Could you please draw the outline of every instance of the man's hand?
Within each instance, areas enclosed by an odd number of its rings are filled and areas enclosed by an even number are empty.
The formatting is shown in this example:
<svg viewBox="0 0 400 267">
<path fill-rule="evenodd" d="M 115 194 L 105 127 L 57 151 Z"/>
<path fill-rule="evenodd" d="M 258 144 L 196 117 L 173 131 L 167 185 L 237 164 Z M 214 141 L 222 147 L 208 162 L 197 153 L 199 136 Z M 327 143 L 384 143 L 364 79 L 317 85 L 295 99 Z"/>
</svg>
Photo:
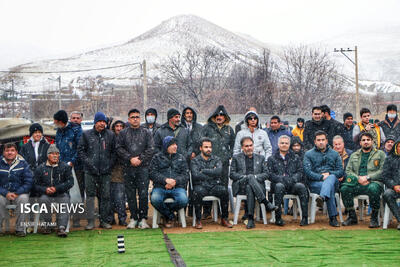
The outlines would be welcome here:
<svg viewBox="0 0 400 267">
<path fill-rule="evenodd" d="M 191 160 L 196 157 L 196 155 L 193 151 L 190 158 L 191 158 Z"/>
<path fill-rule="evenodd" d="M 18 196 L 18 195 L 12 192 L 8 192 L 6 196 L 6 197 L 8 200 L 12 200 L 12 201 L 16 199 Z"/>
<path fill-rule="evenodd" d="M 166 186 L 165 186 L 167 190 L 174 188 L 176 184 L 176 180 L 171 178 L 168 178 L 164 181 L 166 182 Z"/>
<path fill-rule="evenodd" d="M 329 172 L 325 172 L 327 173 L 322 173 L 323 177 L 323 181 L 324 179 L 325 181 L 330 174 Z"/>
<path fill-rule="evenodd" d="M 373 125 L 373 124 L 368 123 L 365 128 L 366 131 L 370 131 Z"/>
<path fill-rule="evenodd" d="M 394 189 L 396 193 L 400 193 L 400 185 L 396 185 L 395 187 L 394 185 Z"/>
<path fill-rule="evenodd" d="M 337 180 L 340 182 L 342 182 L 344 179 L 343 175 L 342 177 Z"/>
<path fill-rule="evenodd" d="M 367 176 L 359 176 L 358 180 L 359 184 L 360 184 L 364 186 L 364 185 L 368 185 L 369 183 L 367 179 Z"/>
<path fill-rule="evenodd" d="M 48 187 L 47 189 L 46 187 L 46 192 L 44 192 L 48 195 L 51 195 L 55 193 L 56 192 L 56 188 L 54 187 Z"/>
<path fill-rule="evenodd" d="M 138 158 L 140 157 L 132 157 L 130 160 L 131 165 L 135 167 L 140 166 L 140 164 L 143 162 Z"/>
<path fill-rule="evenodd" d="M 67 164 L 71 167 L 73 167 L 74 166 L 72 162 L 68 162 Z"/>
</svg>

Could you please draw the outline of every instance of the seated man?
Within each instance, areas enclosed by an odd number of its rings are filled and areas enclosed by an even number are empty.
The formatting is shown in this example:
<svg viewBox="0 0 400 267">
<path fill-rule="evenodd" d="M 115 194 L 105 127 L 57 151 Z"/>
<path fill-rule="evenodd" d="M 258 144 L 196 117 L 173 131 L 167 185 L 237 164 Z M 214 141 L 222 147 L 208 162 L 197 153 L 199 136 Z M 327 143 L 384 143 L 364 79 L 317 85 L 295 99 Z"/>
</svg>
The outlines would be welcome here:
<svg viewBox="0 0 400 267">
<path fill-rule="evenodd" d="M 278 138 L 278 151 L 268 158 L 267 165 L 270 180 L 272 184 L 272 191 L 275 195 L 275 204 L 278 208 L 275 214 L 275 225 L 282 226 L 285 224 L 281 216 L 282 212 L 281 208 L 283 200 L 283 196 L 286 194 L 294 194 L 299 196 L 302 212 L 302 218 L 300 224 L 300 226 L 308 225 L 308 203 L 309 197 L 308 190 L 304 184 L 302 179 L 303 173 L 302 162 L 299 156 L 297 156 L 294 152 L 290 151 L 290 136 L 283 135 Z"/>
<path fill-rule="evenodd" d="M 386 187 L 386 189 L 382 197 L 389 207 L 392 213 L 396 219 L 398 223 L 397 229 L 400 230 L 400 209 L 398 205 L 397 207 L 396 200 L 398 198 L 400 198 L 400 147 L 400 139 L 398 139 L 394 145 L 389 155 L 385 160 L 383 167 L 383 181 Z"/>
<path fill-rule="evenodd" d="M 212 141 L 205 137 L 200 140 L 200 155 L 197 156 L 192 160 L 191 165 L 193 189 L 193 199 L 196 215 L 196 222 L 195 229 L 202 229 L 201 219 L 202 211 L 203 197 L 208 196 L 214 196 L 220 198 L 222 214 L 221 221 L 221 225 L 232 229 L 232 225 L 228 221 L 228 214 L 229 195 L 227 186 L 224 186 L 221 180 L 222 168 L 222 161 L 216 156 L 212 155 Z"/>
<path fill-rule="evenodd" d="M 352 150 L 345 148 L 345 146 L 344 141 L 342 137 L 338 135 L 335 135 L 333 139 L 333 149 L 337 152 L 338 152 L 340 156 L 342 161 L 343 169 L 346 170 L 347 165 L 351 155 L 353 152 Z M 346 177 L 346 173 L 344 173 L 344 176 L 338 178 L 339 183 L 340 182 L 343 182 Z"/>
<path fill-rule="evenodd" d="M 254 213 L 255 197 L 259 203 L 265 205 L 267 211 L 273 211 L 277 208 L 266 199 L 265 181 L 268 175 L 266 167 L 264 163 L 265 161 L 264 156 L 260 155 L 254 153 L 253 141 L 251 137 L 243 137 L 240 142 L 242 150 L 239 154 L 234 155 L 232 160 L 231 167 L 230 177 L 233 181 L 232 187 L 233 195 L 247 195 L 247 204 L 248 218 L 247 229 L 255 228 L 254 219 Z"/>
<path fill-rule="evenodd" d="M 22 237 L 26 236 L 23 223 L 25 222 L 26 214 L 21 209 L 23 205 L 29 203 L 29 193 L 31 189 L 33 181 L 32 173 L 27 162 L 17 155 L 17 146 L 13 143 L 8 143 L 3 146 L 3 154 L 0 158 L 0 226 L 2 226 L 7 211 L 6 209 L 6 205 L 14 204 L 17 206 L 16 211 L 16 236 Z M 1 231 L 0 235 L 3 234 Z"/>
<path fill-rule="evenodd" d="M 357 216 L 354 209 L 354 197 L 360 195 L 368 195 L 372 211 L 369 228 L 375 228 L 379 227 L 379 223 L 378 219 L 380 204 L 380 196 L 383 190 L 382 175 L 383 165 L 386 157 L 384 152 L 376 149 L 373 145 L 373 136 L 368 132 L 362 132 L 360 135 L 360 144 L 361 148 L 353 153 L 350 158 L 346 168 L 346 179 L 343 183 L 340 190 L 341 191 L 343 203 L 349 215 L 343 225 L 346 226 L 357 224 Z"/>
<path fill-rule="evenodd" d="M 150 165 L 150 178 L 153 182 L 153 189 L 151 195 L 151 202 L 155 209 L 163 215 L 166 221 L 165 226 L 166 228 L 170 228 L 173 226 L 174 212 L 187 206 L 188 201 L 187 194 L 185 189 L 189 178 L 187 161 L 186 161 L 185 156 L 177 152 L 178 147 L 176 139 L 171 136 L 166 136 L 163 140 L 162 151 L 156 154 L 152 159 Z M 175 203 L 163 203 L 168 198 L 173 198 Z"/>
<path fill-rule="evenodd" d="M 51 224 L 52 217 L 51 206 L 50 208 L 51 203 L 55 203 L 59 204 L 64 203 L 70 203 L 69 190 L 74 184 L 71 168 L 66 163 L 59 160 L 60 154 L 56 146 L 52 143 L 47 152 L 48 158 L 46 162 L 37 167 L 34 173 L 34 187 L 39 197 L 39 204 L 45 204 L 47 208 L 47 212 L 42 213 L 43 221 L 46 225 L 43 234 L 50 234 L 51 230 L 47 225 Z M 67 233 L 65 231 L 68 224 L 69 216 L 68 209 L 65 209 L 65 212 L 61 212 L 57 213 L 57 228 L 58 226 L 57 235 L 60 237 L 67 237 Z"/>
<path fill-rule="evenodd" d="M 327 134 L 323 131 L 315 131 L 314 140 L 315 147 L 305 153 L 303 164 L 303 168 L 310 187 L 310 191 L 313 193 L 319 194 L 323 201 L 326 201 L 329 218 L 329 224 L 333 227 L 340 227 L 336 217 L 337 215 L 337 211 L 335 199 L 335 190 L 338 185 L 338 178 L 343 177 L 343 168 L 342 161 L 339 154 L 328 146 Z"/>
</svg>

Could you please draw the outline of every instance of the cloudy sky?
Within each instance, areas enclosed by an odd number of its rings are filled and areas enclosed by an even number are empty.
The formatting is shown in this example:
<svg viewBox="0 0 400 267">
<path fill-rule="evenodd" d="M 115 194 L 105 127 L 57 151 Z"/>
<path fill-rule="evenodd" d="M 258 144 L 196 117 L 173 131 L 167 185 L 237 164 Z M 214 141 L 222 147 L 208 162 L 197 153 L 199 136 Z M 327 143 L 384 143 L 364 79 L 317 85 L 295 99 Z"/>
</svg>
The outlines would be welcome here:
<svg viewBox="0 0 400 267">
<path fill-rule="evenodd" d="M 177 15 L 186 14 L 194 14 L 234 32 L 246 33 L 261 41 L 278 44 L 311 43 L 347 33 L 400 25 L 400 0 L 338 0 L 334 1 L 312 0 L 251 0 L 245 1 L 205 0 L 201 1 L 183 0 L 163 0 L 130 1 L 116 0 L 111 1 L 55 0 L 0 0 L 0 68 L 4 69 L 8 67 L 38 59 L 62 57 L 89 50 L 127 41 L 158 25 L 164 20 Z"/>
</svg>

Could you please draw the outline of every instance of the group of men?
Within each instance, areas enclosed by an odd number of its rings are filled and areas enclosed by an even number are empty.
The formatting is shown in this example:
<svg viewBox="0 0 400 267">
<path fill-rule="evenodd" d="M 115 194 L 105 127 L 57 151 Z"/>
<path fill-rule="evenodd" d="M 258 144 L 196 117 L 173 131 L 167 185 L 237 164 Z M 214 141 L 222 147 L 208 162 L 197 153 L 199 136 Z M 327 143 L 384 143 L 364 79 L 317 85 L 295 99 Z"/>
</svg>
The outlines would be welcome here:
<svg viewBox="0 0 400 267">
<path fill-rule="evenodd" d="M 295 129 L 285 127 L 278 116 L 271 117 L 268 128 L 262 130 L 260 119 L 255 109 L 250 107 L 243 120 L 235 127 L 236 133 L 229 124 L 231 120 L 224 106 L 218 106 L 208 119 L 204 126 L 198 123 L 196 111 L 188 106 L 182 113 L 175 109 L 168 109 L 166 122 L 161 125 L 157 123 L 157 111 L 152 108 L 145 111 L 145 123 L 141 124 L 141 112 L 137 109 L 130 109 L 127 122 L 119 120 L 109 125 L 110 120 L 101 111 L 94 114 L 94 128 L 83 132 L 80 123 L 83 117 L 80 112 L 72 112 L 69 120 L 66 111 L 61 110 L 54 114 L 54 123 L 57 129 L 55 144 L 49 144 L 43 134 L 43 127 L 35 122 L 30 127 L 30 140 L 18 151 L 14 143 L 3 144 L 3 153 L 0 163 L 0 226 L 5 218 L 6 204 L 15 203 L 17 217 L 16 230 L 17 236 L 25 236 L 25 215 L 20 208 L 21 203 L 40 203 L 48 206 L 52 203 L 71 203 L 71 188 L 76 185 L 81 201 L 85 203 L 86 230 L 95 228 L 95 198 L 98 198 L 100 228 L 111 229 L 116 222 L 114 213 L 118 214 L 118 223 L 129 228 L 147 228 L 149 182 L 152 181 L 151 204 L 164 217 L 164 227 L 172 227 L 175 219 L 175 212 L 189 205 L 196 217 L 195 228 L 202 229 L 201 220 L 210 214 L 211 206 L 202 200 L 206 196 L 216 196 L 220 201 L 222 226 L 232 228 L 228 219 L 229 193 L 228 186 L 231 178 L 233 196 L 246 195 L 244 220 L 248 229 L 255 228 L 254 213 L 256 200 L 269 211 L 275 211 L 275 224 L 283 227 L 282 208 L 285 193 L 299 196 L 302 215 L 300 226 L 309 225 L 308 214 L 309 193 L 316 193 L 326 204 L 329 216 L 329 224 L 334 227 L 338 226 L 335 194 L 340 192 L 348 217 L 342 225 L 352 225 L 357 223 L 353 200 L 356 195 L 367 194 L 372 208 L 370 227 L 379 227 L 378 216 L 381 194 L 400 223 L 400 212 L 396 202 L 400 195 L 400 141 L 396 141 L 400 134 L 400 126 L 395 105 L 388 105 L 386 120 L 376 124 L 370 121 L 371 112 L 364 108 L 360 111 L 361 121 L 354 126 L 352 113 L 345 113 L 343 124 L 333 119 L 328 106 L 314 107 L 309 122 L 299 117 Z M 71 214 L 74 228 L 80 226 L 82 214 L 69 212 L 57 215 L 57 234 L 61 237 L 67 236 L 68 221 Z M 51 213 L 42 214 L 42 221 L 51 223 Z M 130 211 L 129 224 L 125 208 L 126 200 Z M 270 193 L 266 189 L 266 180 L 271 182 Z M 45 226 L 42 233 L 51 233 L 51 228 Z M 168 198 L 172 198 L 173 202 L 164 202 Z"/>
</svg>

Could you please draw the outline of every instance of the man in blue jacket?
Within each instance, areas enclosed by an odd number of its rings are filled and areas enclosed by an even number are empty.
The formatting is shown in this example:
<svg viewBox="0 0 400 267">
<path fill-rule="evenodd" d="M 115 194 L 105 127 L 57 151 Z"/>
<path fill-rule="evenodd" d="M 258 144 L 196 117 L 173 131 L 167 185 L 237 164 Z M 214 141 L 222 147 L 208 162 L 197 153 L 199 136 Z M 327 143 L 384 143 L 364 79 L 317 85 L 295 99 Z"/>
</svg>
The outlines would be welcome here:
<svg viewBox="0 0 400 267">
<path fill-rule="evenodd" d="M 29 193 L 31 189 L 33 181 L 33 176 L 28 164 L 22 157 L 18 156 L 17 146 L 13 143 L 6 143 L 3 148 L 3 154 L 0 158 L 0 226 L 1 226 L 8 210 L 6 209 L 6 205 L 13 204 L 17 205 L 16 212 L 16 236 L 22 237 L 26 236 L 23 223 L 28 213 L 25 214 L 21 209 L 23 205 L 29 203 Z"/>
<path fill-rule="evenodd" d="M 329 224 L 334 227 L 338 227 L 339 224 L 336 218 L 337 214 L 335 199 L 335 190 L 338 186 L 338 179 L 344 175 L 342 161 L 340 155 L 334 150 L 328 146 L 328 137 L 326 132 L 322 131 L 317 131 L 315 134 L 314 141 L 315 147 L 305 153 L 303 164 L 304 171 L 310 186 L 311 193 L 319 194 L 322 199 L 326 201 L 329 217 Z"/>
</svg>

